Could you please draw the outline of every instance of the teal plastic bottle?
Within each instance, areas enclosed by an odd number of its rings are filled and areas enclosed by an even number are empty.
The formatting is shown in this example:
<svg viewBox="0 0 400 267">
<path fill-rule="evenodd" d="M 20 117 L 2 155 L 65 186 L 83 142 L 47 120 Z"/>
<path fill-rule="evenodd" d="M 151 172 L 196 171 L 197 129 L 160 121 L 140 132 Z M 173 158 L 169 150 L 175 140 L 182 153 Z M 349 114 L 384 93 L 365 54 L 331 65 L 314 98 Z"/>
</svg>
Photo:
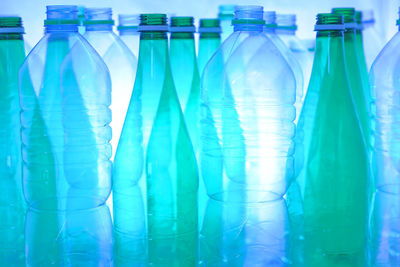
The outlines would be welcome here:
<svg viewBox="0 0 400 267">
<path fill-rule="evenodd" d="M 111 100 L 111 84 L 108 70 L 102 59 L 83 37 L 78 32 L 77 6 L 47 6 L 47 18 L 45 22 L 45 34 L 25 60 L 19 72 L 19 82 L 21 111 L 23 167 L 22 166 L 25 198 L 33 208 L 43 210 L 72 210 L 93 208 L 103 204 L 109 196 L 111 188 L 111 146 L 109 142 L 111 138 L 111 129 L 109 125 L 112 116 L 109 107 Z"/>
<path fill-rule="evenodd" d="M 199 41 L 198 62 L 200 77 L 201 77 L 203 73 L 204 69 L 206 65 L 221 43 L 221 30 L 220 23 L 219 19 L 200 19 L 200 23 L 198 31 L 199 33 Z"/>
<path fill-rule="evenodd" d="M 193 149 L 175 88 L 170 65 L 167 34 L 168 30 L 166 15 L 162 14 L 142 14 L 139 30 L 141 32 L 138 69 L 134 88 L 115 158 L 113 176 L 114 214 L 115 226 L 125 225 L 120 231 L 128 228 L 125 224 L 131 224 L 132 229 L 142 221 L 138 220 L 126 221 L 125 211 L 132 207 L 130 203 L 141 203 L 137 200 L 121 201 L 125 199 L 143 197 L 144 212 L 146 224 L 146 236 L 145 240 L 148 264 L 174 266 L 193 266 L 196 262 L 197 240 L 197 206 L 198 172 L 195 155 Z M 141 189 L 141 194 L 136 193 L 138 185 Z M 120 233 L 126 235 L 130 233 Z"/>
<path fill-rule="evenodd" d="M 368 213 L 368 185 L 370 178 L 368 154 L 365 142 L 352 93 L 352 89 L 347 69 L 345 58 L 344 29 L 343 18 L 342 14 L 318 14 L 316 27 L 317 35 L 316 53 L 309 87 L 297 128 L 295 161 L 297 166 L 297 178 L 300 188 L 302 208 L 304 212 L 304 260 L 305 266 L 366 266 L 366 256 Z"/>
<path fill-rule="evenodd" d="M 20 120 L 19 114 L 20 110 L 18 92 L 18 71 L 25 58 L 25 50 L 23 36 L 24 32 L 21 17 L 0 17 L 0 86 L 1 90 L 0 99 L 0 122 L 2 126 L 0 132 L 0 187 L 2 191 L 0 195 L 0 266 L 25 266 L 25 249 L 24 245 L 25 215 L 26 211 L 22 188 L 21 159 Z"/>
</svg>

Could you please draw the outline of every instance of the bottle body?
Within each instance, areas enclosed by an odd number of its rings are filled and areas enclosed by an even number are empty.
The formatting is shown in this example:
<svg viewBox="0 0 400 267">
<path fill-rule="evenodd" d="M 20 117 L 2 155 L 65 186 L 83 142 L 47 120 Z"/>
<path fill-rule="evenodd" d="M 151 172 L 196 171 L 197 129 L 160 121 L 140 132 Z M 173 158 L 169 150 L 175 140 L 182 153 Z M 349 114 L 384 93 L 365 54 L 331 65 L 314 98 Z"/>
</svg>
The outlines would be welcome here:
<svg viewBox="0 0 400 267">
<path fill-rule="evenodd" d="M 111 187 L 111 147 L 109 143 L 111 136 L 111 129 L 109 125 L 111 118 L 111 113 L 108 107 L 111 100 L 111 88 L 109 73 L 104 63 L 92 47 L 76 31 L 57 31 L 46 33 L 26 59 L 20 70 L 19 78 L 21 111 L 23 154 L 23 169 L 24 191 L 27 201 L 34 207 L 38 209 L 79 209 L 95 207 L 103 204 L 108 197 Z"/>
<path fill-rule="evenodd" d="M 304 253 L 306 266 L 335 266 L 343 260 L 356 266 L 364 266 L 366 262 L 366 253 L 368 205 L 369 164 L 367 150 L 355 107 L 353 101 L 345 63 L 343 33 L 339 31 L 324 31 L 318 32 L 316 52 L 310 84 L 299 121 L 296 139 L 296 174 L 301 192 L 304 215 Z M 335 16 L 330 14 L 325 16 Z"/>
<path fill-rule="evenodd" d="M 1 108 L 0 109 L 0 119 L 2 126 L 0 133 L 0 144 L 1 148 L 0 157 L 0 187 L 3 191 L 0 197 L 0 208 L 2 216 L 0 223 L 0 265 L 24 266 L 25 253 L 24 242 L 25 217 L 26 207 L 22 187 L 20 122 L 19 113 L 20 109 L 18 93 L 18 70 L 25 57 L 24 41 L 21 33 L 0 33 L 0 86 L 2 90 L 0 97 Z M 6 18 L 0 17 L 0 25 L 7 28 L 6 22 L 12 18 Z"/>
<path fill-rule="evenodd" d="M 200 75 L 201 78 L 206 65 L 220 45 L 221 43 L 221 39 L 219 34 L 212 34 L 202 33 L 204 34 L 200 34 L 199 46 L 198 59 L 198 63 Z"/>
<path fill-rule="evenodd" d="M 138 69 L 133 93 L 114 162 L 114 181 L 113 188 L 115 225 L 121 236 L 131 236 L 132 241 L 144 240 L 146 253 L 143 259 L 150 264 L 163 264 L 191 266 L 196 261 L 197 227 L 197 202 L 198 174 L 196 161 L 189 135 L 187 131 L 175 88 L 170 67 L 167 36 L 166 32 L 146 32 L 141 33 Z M 144 217 L 134 221 L 127 221 L 126 211 L 137 212 L 129 207 L 130 203 L 136 203 L 142 207 Z M 141 233 L 132 236 L 131 232 Z M 145 18 L 153 15 L 141 15 Z"/>
<path fill-rule="evenodd" d="M 294 121 L 295 117 L 295 110 L 293 105 L 295 101 L 295 79 L 292 71 L 279 51 L 269 38 L 262 31 L 262 26 L 255 26 L 257 30 L 237 30 L 220 46 L 207 65 L 202 78 L 202 86 L 201 103 L 202 109 L 201 140 L 202 144 L 201 159 L 202 173 L 208 194 L 211 198 L 221 201 L 256 202 L 278 199 L 285 193 L 287 185 L 293 174 L 293 160 L 294 146 L 292 140 L 295 129 Z M 267 64 L 272 61 L 277 64 Z"/>
</svg>

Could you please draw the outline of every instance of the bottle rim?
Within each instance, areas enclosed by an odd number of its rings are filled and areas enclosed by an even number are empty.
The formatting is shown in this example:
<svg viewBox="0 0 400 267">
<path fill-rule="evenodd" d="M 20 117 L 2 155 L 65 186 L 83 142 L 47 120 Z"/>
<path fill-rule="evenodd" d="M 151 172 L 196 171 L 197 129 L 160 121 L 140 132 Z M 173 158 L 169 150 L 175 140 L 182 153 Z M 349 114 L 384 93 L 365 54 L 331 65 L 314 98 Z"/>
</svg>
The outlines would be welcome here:
<svg viewBox="0 0 400 267">
<path fill-rule="evenodd" d="M 109 7 L 104 7 L 102 8 L 86 8 L 85 11 L 85 19 L 83 23 L 83 25 L 114 25 L 114 21 L 112 18 L 112 9 Z"/>
<path fill-rule="evenodd" d="M 344 31 L 345 27 L 342 14 L 332 13 L 319 13 L 316 18 L 315 32 L 316 31 Z"/>
<path fill-rule="evenodd" d="M 288 30 L 297 30 L 297 25 L 296 23 L 297 19 L 295 14 L 278 14 L 277 13 L 276 18 L 277 29 Z"/>
<path fill-rule="evenodd" d="M 166 14 L 152 13 L 147 13 L 145 14 L 141 14 L 140 17 L 140 23 L 138 29 L 138 31 L 142 32 L 149 31 L 155 31 L 168 32 L 169 28 L 167 22 L 167 18 Z"/>
<path fill-rule="evenodd" d="M 349 24 L 351 23 L 355 23 L 356 21 L 356 12 L 355 8 L 333 8 L 332 11 L 332 13 L 337 14 L 342 14 L 343 16 L 344 23 L 347 24 L 347 23 L 350 25 L 346 25 L 346 29 L 353 25 Z M 354 28 L 353 26 L 352 28 Z"/>
</svg>

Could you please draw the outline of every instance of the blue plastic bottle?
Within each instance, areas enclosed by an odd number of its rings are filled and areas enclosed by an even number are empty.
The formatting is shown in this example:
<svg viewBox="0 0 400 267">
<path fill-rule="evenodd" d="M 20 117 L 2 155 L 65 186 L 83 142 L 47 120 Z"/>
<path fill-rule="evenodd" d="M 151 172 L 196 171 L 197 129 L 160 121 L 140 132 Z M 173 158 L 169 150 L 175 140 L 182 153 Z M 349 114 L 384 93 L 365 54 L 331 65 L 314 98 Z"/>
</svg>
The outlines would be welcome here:
<svg viewBox="0 0 400 267">
<path fill-rule="evenodd" d="M 22 129 L 23 180 L 25 197 L 29 204 L 36 209 L 65 210 L 92 208 L 103 204 L 109 196 L 111 187 L 111 146 L 109 142 L 111 138 L 111 129 L 109 125 L 112 116 L 109 107 L 111 100 L 111 86 L 109 73 L 102 59 L 83 37 L 78 32 L 77 6 L 47 6 L 47 18 L 45 22 L 45 34 L 26 59 L 21 67 L 19 79 Z"/>
<path fill-rule="evenodd" d="M 87 27 L 84 35 L 85 39 L 92 45 L 103 59 L 109 70 L 111 78 L 112 88 L 111 96 L 112 101 L 111 105 L 112 117 L 111 128 L 112 126 L 112 146 L 114 156 L 120 136 L 127 111 L 135 79 L 137 63 L 137 59 L 135 56 L 120 38 L 113 31 L 113 27 L 112 12 L 111 8 L 86 8 L 85 13 L 86 19 L 83 24 Z"/>
<path fill-rule="evenodd" d="M 295 130 L 295 116 L 296 81 L 292 70 L 279 50 L 263 31 L 264 24 L 263 15 L 263 8 L 258 6 L 238 6 L 235 11 L 234 32 L 219 48 L 206 66 L 202 79 L 201 98 L 202 104 L 201 137 L 201 168 L 208 194 L 211 198 L 222 201 L 257 202 L 278 199 L 285 194 L 288 183 L 293 177 L 294 162 L 293 158 L 294 148 L 293 141 Z"/>
</svg>

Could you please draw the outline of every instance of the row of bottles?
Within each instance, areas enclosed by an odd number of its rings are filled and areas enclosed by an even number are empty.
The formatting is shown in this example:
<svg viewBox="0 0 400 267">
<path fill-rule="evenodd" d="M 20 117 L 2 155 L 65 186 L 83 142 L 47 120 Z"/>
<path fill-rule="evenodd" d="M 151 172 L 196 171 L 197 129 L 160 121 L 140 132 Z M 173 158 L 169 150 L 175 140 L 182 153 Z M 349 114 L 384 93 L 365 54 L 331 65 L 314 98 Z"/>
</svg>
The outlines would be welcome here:
<svg viewBox="0 0 400 267">
<path fill-rule="evenodd" d="M 386 194 L 396 195 L 395 151 L 396 57 L 389 57 L 396 44 L 396 36 L 376 59 L 369 78 L 362 43 L 362 14 L 351 8 L 334 8 L 331 14 L 318 14 L 316 27 L 317 39 L 311 78 L 310 53 L 296 36 L 295 16 L 279 16 L 258 6 L 235 6 L 233 18 L 228 8 L 220 10 L 219 19 L 201 19 L 199 30 L 199 61 L 196 55 L 193 17 L 172 17 L 169 26 L 165 14 L 141 14 L 136 28 L 138 17 L 120 16 L 119 37 L 114 32 L 111 8 L 85 8 L 85 19 L 80 23 L 77 6 L 48 6 L 44 36 L 25 59 L 22 22 L 20 18 L 0 17 L 0 56 L 4 57 L 0 77 L 6 88 L 1 113 L 6 126 L 3 130 L 3 159 L 4 179 L 0 180 L 8 192 L 0 200 L 0 207 L 7 215 L 0 228 L 15 236 L 10 258 L 36 266 L 54 263 L 65 265 L 70 263 L 108 266 L 112 263 L 111 218 L 105 202 L 113 190 L 114 263 L 118 265 L 202 266 L 276 266 L 365 266 L 367 262 L 367 240 L 378 240 L 376 251 L 382 250 L 380 235 L 389 231 L 381 222 L 384 213 L 397 207 Z M 222 19 L 231 20 L 233 32 L 221 43 L 221 28 L 226 28 Z M 372 237 L 368 237 L 368 212 L 370 203 L 376 203 L 371 217 Z M 131 50 L 138 46 L 138 60 Z M 84 27 L 84 36 L 78 33 L 81 23 Z M 27 214 L 23 193 L 30 208 Z M 93 255 L 83 253 L 91 247 Z M 140 34 L 139 45 L 135 41 Z"/>
</svg>

